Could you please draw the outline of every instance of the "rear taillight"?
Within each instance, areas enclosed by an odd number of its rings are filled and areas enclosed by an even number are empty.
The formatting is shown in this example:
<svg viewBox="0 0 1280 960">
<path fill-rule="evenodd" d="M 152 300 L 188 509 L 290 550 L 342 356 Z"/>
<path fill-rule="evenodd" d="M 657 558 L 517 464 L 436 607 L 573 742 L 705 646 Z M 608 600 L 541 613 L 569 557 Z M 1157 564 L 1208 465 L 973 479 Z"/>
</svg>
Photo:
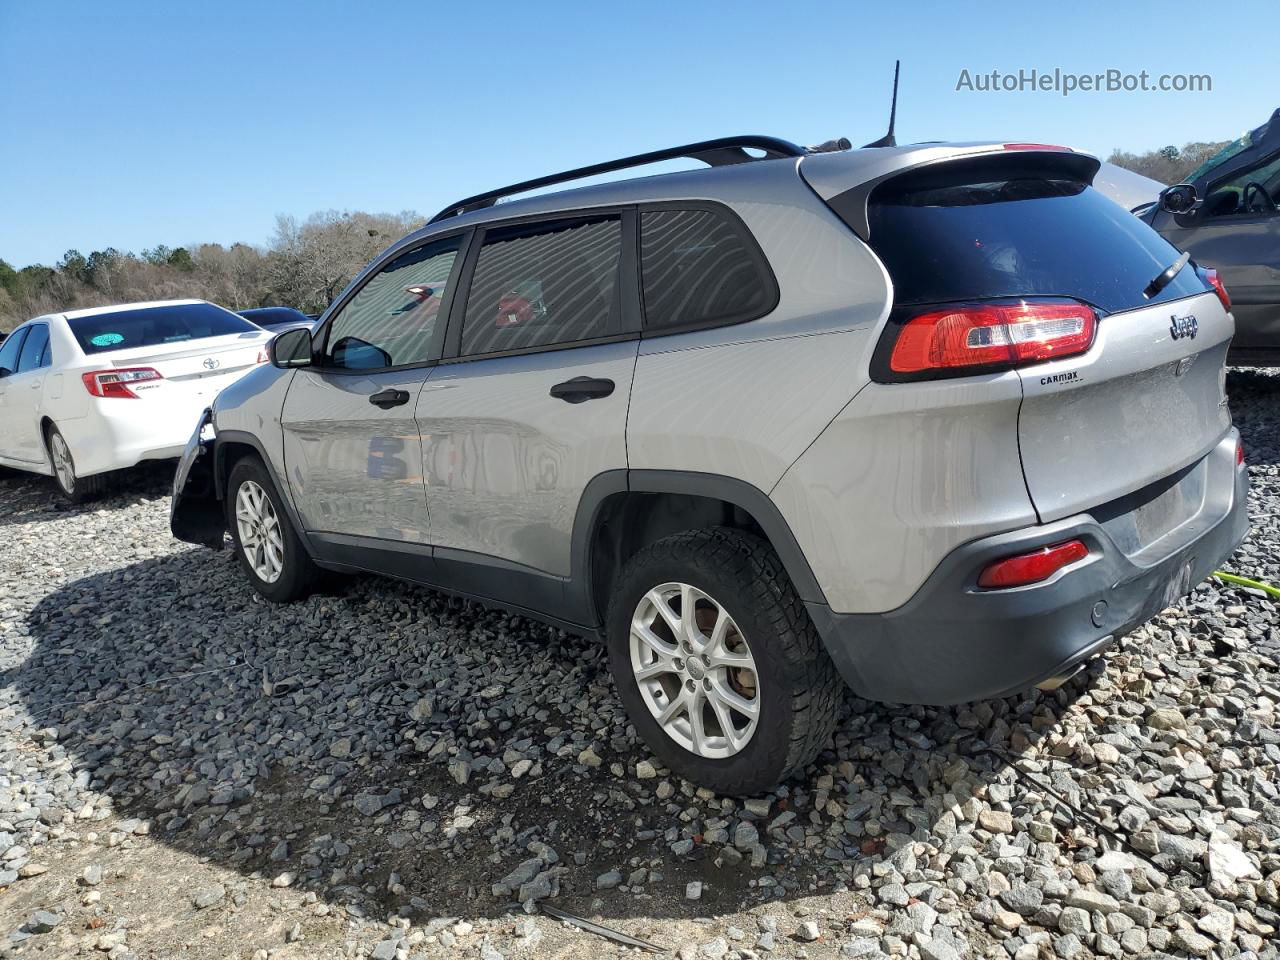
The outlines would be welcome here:
<svg viewBox="0 0 1280 960">
<path fill-rule="evenodd" d="M 1245 453 L 1242 440 L 1238 440 L 1237 443 L 1235 460 L 1237 467 L 1245 467 Z"/>
<path fill-rule="evenodd" d="M 255 363 L 260 364 L 265 363 L 269 361 L 269 356 L 267 350 L 264 348 L 259 351 Z"/>
<path fill-rule="evenodd" d="M 939 308 L 935 307 L 913 315 L 897 325 L 896 338 L 892 326 L 885 336 L 894 338 L 886 367 L 890 379 L 919 379 L 963 375 L 1042 362 L 1083 353 L 1092 345 L 1098 320 L 1093 309 L 1079 302 L 1021 300 L 1012 302 L 961 304 Z"/>
<path fill-rule="evenodd" d="M 1205 280 L 1211 285 L 1214 290 L 1224 309 L 1229 311 L 1231 308 L 1231 300 L 1226 288 L 1217 270 L 1212 268 L 1208 268 L 1203 271 Z"/>
<path fill-rule="evenodd" d="M 163 379 L 162 375 L 153 368 L 123 368 L 82 373 L 82 380 L 91 395 L 104 398 L 137 398 L 131 387 L 138 384 Z"/>
<path fill-rule="evenodd" d="M 1063 568 L 1086 558 L 1089 552 L 1085 544 L 1079 540 L 1072 540 L 1002 559 L 985 567 L 978 579 L 978 586 L 990 589 L 1003 589 L 1027 585 L 1045 580 Z"/>
</svg>

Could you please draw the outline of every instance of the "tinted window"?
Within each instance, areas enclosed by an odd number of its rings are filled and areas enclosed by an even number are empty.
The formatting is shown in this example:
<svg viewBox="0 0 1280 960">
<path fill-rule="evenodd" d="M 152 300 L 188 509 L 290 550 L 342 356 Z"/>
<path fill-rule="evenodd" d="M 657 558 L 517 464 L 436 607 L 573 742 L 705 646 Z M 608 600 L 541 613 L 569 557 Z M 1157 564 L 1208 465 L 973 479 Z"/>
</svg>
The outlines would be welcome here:
<svg viewBox="0 0 1280 960">
<path fill-rule="evenodd" d="M 611 335 L 620 331 L 617 282 L 622 243 L 621 220 L 616 216 L 488 231 L 480 250 L 468 298 L 462 333 L 461 354 L 472 355 L 573 342 Z"/>
<path fill-rule="evenodd" d="M 42 362 L 49 340 L 49 333 L 47 324 L 37 324 L 30 327 L 19 358 L 17 372 L 25 372 L 37 369 L 48 364 Z"/>
<path fill-rule="evenodd" d="M 868 208 L 871 246 L 883 260 L 893 281 L 895 303 L 905 304 L 1038 295 L 1074 297 L 1111 313 L 1200 293 L 1207 288 L 1193 270 L 1184 270 L 1151 302 L 1142 295 L 1151 280 L 1179 257 L 1178 251 L 1144 223 L 1077 178 L 990 163 L 948 165 L 948 171 L 896 178 L 873 193 Z"/>
<path fill-rule="evenodd" d="M 659 329 L 686 325 L 747 320 L 763 314 L 772 306 L 773 289 L 756 254 L 743 232 L 721 213 L 700 209 L 649 211 L 641 214 L 641 259 L 646 329 Z"/>
<path fill-rule="evenodd" d="M 18 360 L 28 328 L 24 328 L 14 333 L 10 334 L 0 346 L 0 367 L 11 372 L 17 371 Z"/>
<path fill-rule="evenodd" d="M 439 313 L 452 278 L 461 238 L 450 239 L 413 250 L 398 257 L 373 276 L 341 309 L 330 324 L 327 337 L 326 359 L 327 365 L 350 369 L 376 369 L 424 362 L 435 358 L 445 319 Z"/>
<path fill-rule="evenodd" d="M 67 322 L 85 354 L 95 354 L 137 347 L 161 346 L 206 338 L 238 334 L 258 334 L 259 329 L 234 313 L 208 303 L 195 303 L 134 309 L 70 318 Z"/>
</svg>

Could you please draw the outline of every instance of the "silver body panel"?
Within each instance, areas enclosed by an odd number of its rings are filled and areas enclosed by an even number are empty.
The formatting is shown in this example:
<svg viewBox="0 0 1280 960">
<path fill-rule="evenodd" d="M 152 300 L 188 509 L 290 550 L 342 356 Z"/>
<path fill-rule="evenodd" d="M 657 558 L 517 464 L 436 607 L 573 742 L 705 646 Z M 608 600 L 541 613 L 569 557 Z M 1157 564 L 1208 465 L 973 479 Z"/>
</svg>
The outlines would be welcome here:
<svg viewBox="0 0 1280 960">
<path fill-rule="evenodd" d="M 423 544 L 430 543 L 430 526 L 422 463 L 422 441 L 414 415 L 415 401 L 431 369 L 367 374 L 333 373 L 304 368 L 296 372 L 281 414 L 286 478 L 298 513 L 308 530 Z M 390 388 L 409 392 L 410 401 L 386 410 L 370 403 L 370 396 Z"/>
<path fill-rule="evenodd" d="M 432 513 L 431 537 L 436 547 L 471 552 L 555 576 L 569 576 L 570 543 L 575 513 L 585 487 L 599 472 L 627 467 L 625 420 L 637 348 L 635 340 L 571 349 L 440 365 L 422 390 L 417 406 L 428 502 Z M 611 379 L 616 385 L 613 395 L 574 405 L 548 396 L 551 386 L 577 376 Z"/>
</svg>

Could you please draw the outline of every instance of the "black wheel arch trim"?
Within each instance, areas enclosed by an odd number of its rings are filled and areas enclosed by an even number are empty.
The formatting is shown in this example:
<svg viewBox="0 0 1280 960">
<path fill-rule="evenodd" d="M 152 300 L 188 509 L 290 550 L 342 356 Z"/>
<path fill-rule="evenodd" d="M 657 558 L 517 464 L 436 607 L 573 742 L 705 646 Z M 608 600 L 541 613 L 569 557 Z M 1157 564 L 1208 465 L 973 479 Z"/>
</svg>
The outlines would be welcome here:
<svg viewBox="0 0 1280 960">
<path fill-rule="evenodd" d="M 623 493 L 681 494 L 723 501 L 742 509 L 755 520 L 777 553 L 802 601 L 826 604 L 826 598 L 792 530 L 776 505 L 762 490 L 744 481 L 713 473 L 654 469 L 616 469 L 599 474 L 588 483 L 580 499 L 574 522 L 571 544 L 571 575 L 566 584 L 566 601 L 583 622 L 599 628 L 603 623 L 603 611 L 596 609 L 591 553 L 594 535 L 605 501 L 612 496 Z"/>
</svg>

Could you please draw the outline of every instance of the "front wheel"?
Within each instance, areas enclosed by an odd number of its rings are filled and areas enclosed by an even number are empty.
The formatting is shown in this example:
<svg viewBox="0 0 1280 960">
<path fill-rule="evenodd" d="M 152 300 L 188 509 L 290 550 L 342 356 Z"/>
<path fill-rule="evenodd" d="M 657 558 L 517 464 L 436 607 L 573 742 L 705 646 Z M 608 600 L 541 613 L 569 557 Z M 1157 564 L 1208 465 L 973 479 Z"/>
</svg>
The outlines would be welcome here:
<svg viewBox="0 0 1280 960">
<path fill-rule="evenodd" d="M 836 722 L 842 687 L 838 675 L 778 557 L 765 540 L 735 530 L 718 528 L 675 534 L 649 546 L 628 561 L 613 592 L 606 622 L 610 667 L 620 696 L 636 729 L 656 755 L 679 776 L 724 794 L 747 795 L 763 792 L 805 768 L 829 742 Z"/>
<path fill-rule="evenodd" d="M 253 586 L 264 598 L 275 602 L 290 602 L 307 596 L 318 583 L 321 573 L 307 553 L 291 524 L 267 470 L 256 457 L 246 457 L 235 464 L 228 479 L 226 500 L 227 522 L 239 563 Z"/>
<path fill-rule="evenodd" d="M 87 477 L 78 476 L 74 459 L 69 446 L 56 425 L 50 424 L 46 431 L 46 443 L 56 485 L 63 498 L 73 504 L 82 504 L 102 494 L 106 487 L 106 475 L 100 474 Z"/>
</svg>

